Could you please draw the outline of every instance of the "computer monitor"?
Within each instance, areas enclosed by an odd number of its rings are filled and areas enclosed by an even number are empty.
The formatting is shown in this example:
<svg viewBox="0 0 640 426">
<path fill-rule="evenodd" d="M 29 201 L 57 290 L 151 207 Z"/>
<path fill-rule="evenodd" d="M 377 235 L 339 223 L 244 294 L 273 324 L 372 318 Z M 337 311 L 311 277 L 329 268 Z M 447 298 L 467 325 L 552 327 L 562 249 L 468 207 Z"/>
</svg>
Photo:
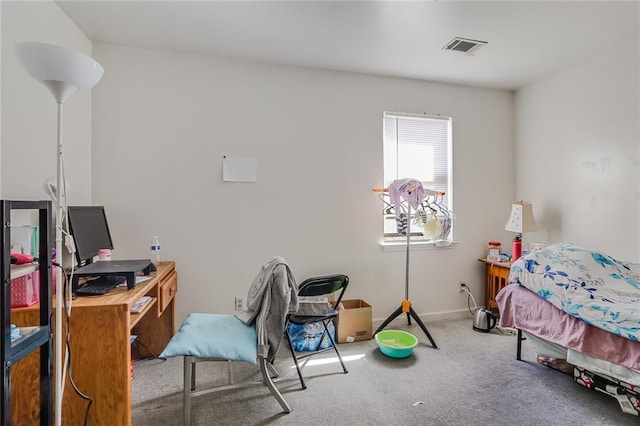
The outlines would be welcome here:
<svg viewBox="0 0 640 426">
<path fill-rule="evenodd" d="M 79 265 L 85 265 L 91 263 L 93 259 L 98 253 L 100 249 L 113 249 L 113 245 L 106 216 L 105 210 L 103 206 L 68 206 L 67 212 L 69 223 L 69 230 L 74 239 L 76 250 L 76 258 Z"/>
</svg>

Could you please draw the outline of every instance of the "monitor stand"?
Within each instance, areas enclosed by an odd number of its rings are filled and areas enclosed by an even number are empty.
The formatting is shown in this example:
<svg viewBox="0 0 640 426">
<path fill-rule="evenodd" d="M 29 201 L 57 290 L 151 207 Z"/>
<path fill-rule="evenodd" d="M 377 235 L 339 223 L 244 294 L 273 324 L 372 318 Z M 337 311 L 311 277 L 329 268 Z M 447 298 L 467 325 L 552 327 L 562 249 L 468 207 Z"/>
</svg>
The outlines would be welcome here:
<svg viewBox="0 0 640 426">
<path fill-rule="evenodd" d="M 79 278 L 90 276 L 117 275 L 125 276 L 128 290 L 135 288 L 136 280 L 136 275 L 142 271 L 144 275 L 148 275 L 154 269 L 150 259 L 140 259 L 138 260 L 123 260 L 101 261 L 94 262 L 79 268 L 73 273 L 72 289 L 73 293 L 78 287 Z"/>
</svg>

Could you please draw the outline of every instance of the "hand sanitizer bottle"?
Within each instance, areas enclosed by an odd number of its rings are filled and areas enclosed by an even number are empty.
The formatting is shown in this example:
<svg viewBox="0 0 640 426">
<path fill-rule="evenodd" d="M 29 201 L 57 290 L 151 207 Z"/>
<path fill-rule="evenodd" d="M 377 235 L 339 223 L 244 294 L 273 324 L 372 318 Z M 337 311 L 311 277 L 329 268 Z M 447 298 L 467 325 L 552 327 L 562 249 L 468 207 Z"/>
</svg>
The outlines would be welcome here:
<svg viewBox="0 0 640 426">
<path fill-rule="evenodd" d="M 153 263 L 157 265 L 160 261 L 160 250 L 161 248 L 159 240 L 157 236 L 154 236 L 150 247 L 151 253 L 151 259 Z"/>
</svg>

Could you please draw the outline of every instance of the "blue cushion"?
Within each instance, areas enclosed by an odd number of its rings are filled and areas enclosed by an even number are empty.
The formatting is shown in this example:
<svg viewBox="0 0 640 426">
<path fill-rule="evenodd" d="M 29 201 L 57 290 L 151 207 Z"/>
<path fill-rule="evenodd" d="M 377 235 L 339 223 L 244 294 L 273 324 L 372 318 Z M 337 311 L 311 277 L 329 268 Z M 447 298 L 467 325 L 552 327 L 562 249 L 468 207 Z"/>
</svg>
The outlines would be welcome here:
<svg viewBox="0 0 640 426">
<path fill-rule="evenodd" d="M 178 331 L 172 338 L 160 355 L 161 358 L 166 358 L 189 355 L 207 358 L 238 361 L 243 361 L 255 364 L 257 360 L 257 334 L 254 326 L 249 326 L 234 316 L 230 315 L 191 313 L 185 320 Z"/>
</svg>

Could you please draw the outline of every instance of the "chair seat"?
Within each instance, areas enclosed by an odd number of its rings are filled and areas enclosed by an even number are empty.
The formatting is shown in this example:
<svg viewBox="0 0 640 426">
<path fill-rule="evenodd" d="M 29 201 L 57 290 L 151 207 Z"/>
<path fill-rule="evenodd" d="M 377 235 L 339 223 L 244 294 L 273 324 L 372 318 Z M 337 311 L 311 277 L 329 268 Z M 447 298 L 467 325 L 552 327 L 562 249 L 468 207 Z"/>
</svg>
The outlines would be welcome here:
<svg viewBox="0 0 640 426">
<path fill-rule="evenodd" d="M 334 311 L 321 316 L 289 315 L 289 322 L 298 325 L 302 325 L 315 322 L 332 319 L 338 316 L 339 311 Z"/>
<path fill-rule="evenodd" d="M 232 315 L 197 313 L 191 313 L 187 317 L 176 334 L 172 338 L 161 354 L 160 358 L 167 358 L 179 356 L 194 356 L 202 358 L 241 361 L 256 364 L 257 360 L 257 336 L 255 326 L 246 324 Z"/>
</svg>

